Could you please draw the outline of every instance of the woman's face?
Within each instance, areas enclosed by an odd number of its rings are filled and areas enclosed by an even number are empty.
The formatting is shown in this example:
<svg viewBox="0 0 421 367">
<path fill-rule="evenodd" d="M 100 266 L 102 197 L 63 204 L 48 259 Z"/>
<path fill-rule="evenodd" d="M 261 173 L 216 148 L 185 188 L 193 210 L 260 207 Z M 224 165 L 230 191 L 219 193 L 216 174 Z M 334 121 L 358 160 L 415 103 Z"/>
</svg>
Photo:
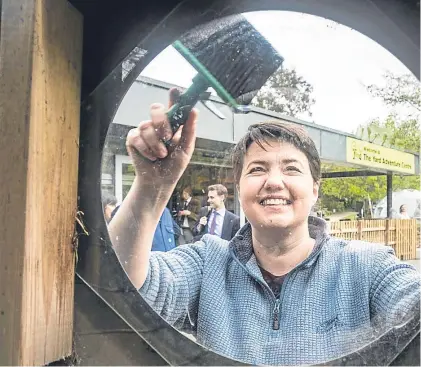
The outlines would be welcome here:
<svg viewBox="0 0 421 367">
<path fill-rule="evenodd" d="M 313 181 L 307 157 L 290 143 L 274 141 L 269 144 L 263 144 L 264 150 L 255 143 L 251 144 L 246 154 L 238 187 L 240 202 L 245 214 L 255 231 L 261 229 L 267 230 L 274 229 L 293 229 L 307 222 L 310 211 L 317 200 L 319 185 Z"/>
</svg>

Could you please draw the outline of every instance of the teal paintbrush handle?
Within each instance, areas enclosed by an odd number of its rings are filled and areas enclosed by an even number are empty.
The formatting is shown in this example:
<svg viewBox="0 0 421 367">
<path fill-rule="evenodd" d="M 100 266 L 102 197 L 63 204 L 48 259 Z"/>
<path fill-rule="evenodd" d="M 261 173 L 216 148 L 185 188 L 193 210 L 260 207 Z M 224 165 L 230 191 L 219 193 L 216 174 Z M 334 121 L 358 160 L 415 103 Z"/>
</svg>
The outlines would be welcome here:
<svg viewBox="0 0 421 367">
<path fill-rule="evenodd" d="M 174 104 L 167 113 L 167 118 L 170 123 L 173 134 L 175 134 L 178 130 L 180 126 L 184 124 L 187 120 L 190 113 L 194 105 L 197 101 L 192 100 L 192 104 L 186 105 L 185 105 L 178 103 Z"/>
<path fill-rule="evenodd" d="M 200 95 L 208 89 L 209 85 L 207 81 L 198 73 L 193 79 L 192 85 L 183 93 L 180 96 L 176 103 L 171 107 L 167 113 L 167 118 L 170 123 L 173 134 L 178 130 L 180 126 L 184 124 L 187 120 L 191 111 L 194 106 L 200 99 Z"/>
</svg>

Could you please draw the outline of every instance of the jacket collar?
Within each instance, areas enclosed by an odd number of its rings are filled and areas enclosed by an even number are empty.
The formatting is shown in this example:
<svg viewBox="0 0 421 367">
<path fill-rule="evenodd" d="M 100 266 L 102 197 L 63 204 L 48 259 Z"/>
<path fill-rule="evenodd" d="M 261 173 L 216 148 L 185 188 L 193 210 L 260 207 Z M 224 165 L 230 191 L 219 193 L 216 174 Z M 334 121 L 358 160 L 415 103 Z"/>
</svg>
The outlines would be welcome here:
<svg viewBox="0 0 421 367">
<path fill-rule="evenodd" d="M 229 243 L 231 255 L 235 256 L 244 266 L 248 263 L 249 266 L 255 267 L 254 264 L 258 264 L 254 255 L 252 243 L 252 231 L 251 226 L 248 222 L 239 230 L 234 238 Z M 311 237 L 316 240 L 315 249 L 309 257 L 300 264 L 300 267 L 309 267 L 314 264 L 326 240 L 329 236 L 327 232 L 327 224 L 323 219 L 309 215 L 308 221 L 310 238 Z"/>
</svg>

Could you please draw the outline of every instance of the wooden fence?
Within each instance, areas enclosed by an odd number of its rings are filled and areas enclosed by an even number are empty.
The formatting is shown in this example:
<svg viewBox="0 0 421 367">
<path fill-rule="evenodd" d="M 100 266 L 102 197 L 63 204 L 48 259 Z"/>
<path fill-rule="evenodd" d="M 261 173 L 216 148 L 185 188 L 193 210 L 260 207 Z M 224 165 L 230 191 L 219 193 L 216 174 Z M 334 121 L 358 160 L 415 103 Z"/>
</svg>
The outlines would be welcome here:
<svg viewBox="0 0 421 367">
<path fill-rule="evenodd" d="M 384 244 L 390 246 L 395 250 L 396 256 L 402 260 L 411 260 L 416 259 L 416 250 L 419 240 L 417 232 L 417 221 L 414 219 L 407 220 L 397 219 L 386 219 L 382 220 L 363 220 L 349 221 L 329 222 L 331 235 L 349 240 L 361 240 L 371 242 Z"/>
</svg>

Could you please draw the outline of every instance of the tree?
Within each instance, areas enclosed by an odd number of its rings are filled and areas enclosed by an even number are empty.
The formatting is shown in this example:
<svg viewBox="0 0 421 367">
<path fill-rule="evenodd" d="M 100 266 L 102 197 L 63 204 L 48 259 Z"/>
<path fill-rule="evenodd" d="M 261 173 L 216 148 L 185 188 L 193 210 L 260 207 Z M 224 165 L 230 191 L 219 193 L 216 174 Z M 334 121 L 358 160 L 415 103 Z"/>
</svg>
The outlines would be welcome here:
<svg viewBox="0 0 421 367">
<path fill-rule="evenodd" d="M 383 121 L 376 119 L 365 125 L 366 128 L 376 131 L 376 128 L 380 128 L 384 133 L 380 138 L 384 143 L 383 145 L 389 146 L 392 148 L 409 151 L 419 154 L 421 143 L 420 122 L 416 119 L 408 119 L 400 121 L 396 114 L 391 114 Z M 419 190 L 420 186 L 420 176 L 414 176 L 394 175 L 393 180 L 393 190 L 408 189 L 415 189 Z M 384 190 L 386 190 L 386 186 L 384 183 Z"/>
<path fill-rule="evenodd" d="M 373 96 L 381 98 L 385 104 L 397 107 L 407 107 L 416 113 L 406 118 L 400 118 L 396 112 L 392 113 L 384 120 L 376 119 L 358 128 L 356 135 L 360 138 L 373 143 L 420 154 L 420 125 L 418 118 L 421 111 L 420 88 L 419 82 L 412 75 L 395 75 L 389 72 L 385 76 L 385 86 L 370 85 L 366 88 Z M 370 177 L 355 177 L 343 179 L 322 179 L 321 192 L 327 202 L 336 202 L 329 199 L 344 200 L 365 200 L 368 196 L 373 201 L 379 200 L 386 195 L 386 176 L 372 176 Z M 393 178 L 393 190 L 408 189 L 420 189 L 420 177 L 395 174 Z M 342 167 L 335 167 L 339 171 L 345 171 L 351 169 Z"/>
<path fill-rule="evenodd" d="M 383 122 L 378 119 L 373 120 L 367 124 L 360 126 L 357 130 L 356 135 L 360 138 L 376 144 L 409 151 L 419 154 L 420 150 L 420 141 L 421 137 L 419 120 L 415 118 L 406 119 L 401 121 L 395 113 L 391 113 Z"/>
<path fill-rule="evenodd" d="M 338 202 L 344 201 L 350 204 L 355 201 L 363 201 L 369 198 L 373 203 L 382 199 L 386 194 L 387 185 L 385 176 L 371 176 L 369 177 L 331 178 L 322 180 L 321 191 L 322 202 L 330 202 L 332 206 L 328 209 L 338 209 L 338 207 L 333 206 L 338 204 Z M 404 189 L 419 189 L 420 185 L 420 176 L 409 176 L 393 175 L 393 187 L 396 191 Z"/>
<path fill-rule="evenodd" d="M 384 75 L 385 81 L 385 86 L 370 85 L 366 88 L 372 96 L 381 98 L 387 105 L 409 107 L 421 113 L 421 93 L 419 81 L 413 76 L 409 74 L 401 75 L 395 75 L 389 72 Z"/>
<path fill-rule="evenodd" d="M 322 205 L 330 209 L 339 209 L 341 205 L 341 201 L 346 201 L 350 203 L 353 201 L 362 201 L 370 197 L 371 201 L 375 202 L 383 198 L 386 194 L 386 189 L 387 185 L 385 176 L 373 176 L 369 177 L 354 177 L 343 179 L 323 179 L 321 187 Z M 407 119 L 400 122 L 396 114 L 391 114 L 383 121 L 376 119 L 365 125 L 359 127 L 358 131 L 365 136 L 358 136 L 374 143 L 384 145 L 403 150 L 412 151 L 418 153 L 420 152 L 420 122 L 416 119 Z M 411 189 L 420 189 L 420 176 L 407 176 L 394 174 L 392 186 L 394 190 Z M 330 170 L 343 171 L 348 171 L 352 169 L 344 167 L 329 167 Z"/>
<path fill-rule="evenodd" d="M 265 85 L 261 89 L 253 100 L 252 105 L 272 111 L 289 115 L 294 117 L 303 113 L 308 113 L 311 117 L 311 106 L 315 103 L 315 99 L 312 97 L 313 87 L 305 80 L 293 69 L 281 68 L 270 77 Z"/>
</svg>

